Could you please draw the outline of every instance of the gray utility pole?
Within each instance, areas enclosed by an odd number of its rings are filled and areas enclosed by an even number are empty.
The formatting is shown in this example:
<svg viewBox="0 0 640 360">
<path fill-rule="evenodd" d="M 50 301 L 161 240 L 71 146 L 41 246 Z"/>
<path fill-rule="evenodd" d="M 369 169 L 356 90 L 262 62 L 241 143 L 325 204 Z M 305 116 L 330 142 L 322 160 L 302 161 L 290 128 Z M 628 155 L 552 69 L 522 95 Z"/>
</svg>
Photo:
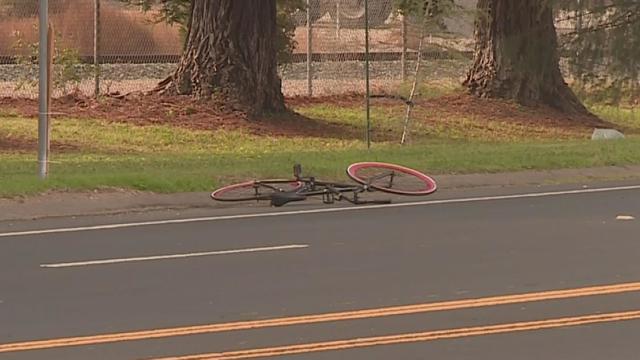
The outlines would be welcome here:
<svg viewBox="0 0 640 360">
<path fill-rule="evenodd" d="M 49 59 L 48 14 L 48 0 L 40 0 L 39 23 L 39 122 L 38 127 L 39 149 L 38 157 L 39 171 L 40 178 L 45 179 L 48 174 L 49 132 L 48 126 L 49 114 L 49 102 L 48 104 L 49 91 L 48 87 L 49 81 Z"/>
</svg>

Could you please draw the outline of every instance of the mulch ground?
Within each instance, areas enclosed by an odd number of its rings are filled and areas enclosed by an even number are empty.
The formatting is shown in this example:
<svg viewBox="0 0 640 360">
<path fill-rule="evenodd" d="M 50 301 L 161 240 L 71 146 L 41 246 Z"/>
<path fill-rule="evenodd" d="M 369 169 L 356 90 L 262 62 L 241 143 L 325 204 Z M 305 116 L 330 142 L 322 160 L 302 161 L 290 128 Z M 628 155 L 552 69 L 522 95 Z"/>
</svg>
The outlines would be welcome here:
<svg viewBox="0 0 640 360">
<path fill-rule="evenodd" d="M 593 115 L 577 114 L 566 114 L 550 107 L 540 106 L 534 108 L 522 106 L 514 102 L 492 99 L 482 99 L 466 94 L 452 94 L 428 100 L 418 105 L 427 108 L 431 108 L 446 114 L 472 117 L 478 120 L 506 121 L 518 124 L 556 128 L 583 128 L 612 127 L 616 126 Z"/>
<path fill-rule="evenodd" d="M 480 123 L 490 121 L 506 122 L 521 125 L 571 130 L 601 128 L 618 128 L 613 124 L 609 123 L 593 115 L 575 114 L 566 114 L 550 107 L 543 106 L 533 107 L 524 107 L 514 102 L 494 99 L 481 99 L 465 93 L 455 93 L 425 100 L 416 100 L 414 110 L 418 113 L 417 117 L 419 121 L 432 122 L 446 122 L 450 119 L 471 118 Z M 306 106 L 322 104 L 329 104 L 337 106 L 352 107 L 363 106 L 364 100 L 363 95 L 355 94 L 347 94 L 338 96 L 314 97 L 296 97 L 288 99 L 287 103 L 291 106 Z M 404 101 L 398 97 L 379 95 L 380 97 L 371 99 L 372 105 L 381 106 L 404 106 Z"/>
<path fill-rule="evenodd" d="M 308 118 L 292 112 L 255 119 L 250 118 L 241 112 L 226 108 L 222 105 L 209 101 L 196 100 L 189 97 L 169 97 L 157 95 L 131 95 L 124 98 L 106 97 L 99 100 L 77 95 L 70 95 L 58 99 L 54 99 L 50 111 L 58 117 L 88 118 L 139 125 L 168 125 L 200 130 L 244 130 L 257 135 L 296 137 L 300 136 L 348 139 L 362 137 L 360 130 L 347 125 L 331 124 Z M 0 108 L 4 108 L 26 117 L 38 117 L 38 100 L 32 99 L 0 98 Z"/>
<path fill-rule="evenodd" d="M 347 125 L 331 124 L 302 116 L 293 112 L 256 119 L 251 119 L 244 114 L 211 101 L 201 101 L 186 97 L 169 97 L 157 95 L 130 95 L 124 98 L 114 97 L 107 97 L 97 100 L 79 95 L 69 95 L 65 97 L 53 100 L 51 111 L 57 116 L 66 116 L 78 118 L 95 118 L 109 121 L 142 125 L 168 125 L 200 130 L 242 130 L 259 135 L 294 137 L 305 136 L 347 139 L 358 139 L 362 137 L 362 130 Z M 477 98 L 463 93 L 458 93 L 416 102 L 416 117 L 425 122 L 446 122 L 450 118 L 472 118 L 482 126 L 482 122 L 491 121 L 507 122 L 521 125 L 571 130 L 614 126 L 594 116 L 586 115 L 568 115 L 546 107 L 529 108 L 507 101 Z M 287 99 L 287 105 L 291 108 L 319 104 L 325 104 L 341 107 L 364 107 L 364 97 L 360 94 L 344 94 L 346 95 L 319 97 L 295 97 Z M 37 99 L 0 98 L 0 109 L 6 109 L 27 117 L 37 117 L 38 111 Z M 371 100 L 372 105 L 404 106 L 403 102 L 396 98 L 376 98 Z M 5 139 L 0 145 L 0 150 L 9 147 L 32 148 L 33 144 L 20 142 L 10 143 Z M 53 144 L 59 147 L 72 146 L 63 144 Z M 378 134 L 377 138 L 386 135 Z"/>
<path fill-rule="evenodd" d="M 12 138 L 0 137 L 0 152 L 4 151 L 21 152 L 32 152 L 38 150 L 38 142 L 35 140 L 16 138 L 10 137 Z M 63 152 L 76 151 L 81 148 L 77 145 L 52 141 L 50 146 L 51 150 L 58 152 Z"/>
</svg>

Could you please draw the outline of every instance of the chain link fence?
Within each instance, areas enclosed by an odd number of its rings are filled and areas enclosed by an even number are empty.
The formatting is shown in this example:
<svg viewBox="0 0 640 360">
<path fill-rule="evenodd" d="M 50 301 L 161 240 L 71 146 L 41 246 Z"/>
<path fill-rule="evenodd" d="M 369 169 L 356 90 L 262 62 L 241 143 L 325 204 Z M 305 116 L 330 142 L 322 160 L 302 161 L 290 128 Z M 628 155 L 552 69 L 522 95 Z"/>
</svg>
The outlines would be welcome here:
<svg viewBox="0 0 640 360">
<path fill-rule="evenodd" d="M 173 72 L 179 60 L 183 42 L 179 27 L 157 22 L 157 9 L 145 12 L 139 8 L 125 5 L 117 0 L 50 0 L 50 17 L 55 33 L 54 98 L 73 92 L 80 92 L 88 96 L 149 90 Z M 364 92 L 365 70 L 365 30 L 364 0 L 309 0 L 309 13 L 301 12 L 294 15 L 297 26 L 295 33 L 296 48 L 289 62 L 280 66 L 284 92 L 286 96 L 305 95 L 317 96 Z M 432 27 L 425 34 L 421 20 L 399 16 L 392 0 L 369 0 L 371 81 L 372 91 L 396 91 L 405 79 L 413 78 L 420 38 L 424 37 L 422 71 L 431 82 L 459 82 L 467 68 L 471 55 L 474 0 L 459 0 L 460 9 L 444 18 L 440 27 Z M 0 0 L 0 97 L 38 97 L 37 81 L 38 0 Z"/>
<path fill-rule="evenodd" d="M 284 92 L 289 95 L 329 95 L 364 91 L 366 37 L 364 15 L 364 1 L 347 1 L 327 0 L 311 2 L 311 20 L 310 26 L 302 22 L 296 32 L 297 48 L 294 62 L 283 67 Z M 423 35 L 422 20 L 400 16 L 394 6 L 395 0 L 369 0 L 369 43 L 371 82 L 373 91 L 390 91 L 398 88 L 403 81 L 413 76 L 420 39 Z M 463 75 L 470 57 L 473 18 L 471 14 L 464 20 L 445 19 L 445 28 L 433 29 L 427 35 L 426 44 L 423 48 L 423 59 L 427 60 L 425 70 L 433 81 L 441 80 L 458 81 Z M 475 1 L 466 1 L 470 9 L 475 6 Z"/>
<path fill-rule="evenodd" d="M 60 96 L 73 91 L 79 91 L 88 95 L 95 94 L 96 74 L 99 74 L 100 93 L 127 92 L 151 88 L 159 80 L 172 72 L 179 57 L 181 42 L 177 28 L 163 24 L 154 24 L 154 12 L 144 13 L 138 9 L 124 6 L 117 1 L 99 0 L 99 17 L 96 23 L 96 0 L 50 0 L 50 18 L 55 34 L 54 96 Z M 37 0 L 15 0 L 20 6 L 15 5 L 6 0 L 6 4 L 0 11 L 1 32 L 0 37 L 0 96 L 37 97 L 37 52 L 38 30 Z M 94 53 L 98 54 L 98 73 L 95 64 Z"/>
</svg>

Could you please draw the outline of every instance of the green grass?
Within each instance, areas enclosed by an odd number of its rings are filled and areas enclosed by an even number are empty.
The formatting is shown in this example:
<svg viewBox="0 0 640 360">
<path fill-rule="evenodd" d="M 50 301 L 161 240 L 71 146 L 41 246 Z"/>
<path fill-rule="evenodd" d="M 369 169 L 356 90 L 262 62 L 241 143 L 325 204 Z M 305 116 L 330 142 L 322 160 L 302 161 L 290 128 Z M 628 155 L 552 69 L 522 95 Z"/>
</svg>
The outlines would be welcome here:
<svg viewBox="0 0 640 360">
<path fill-rule="evenodd" d="M 70 149 L 52 152 L 49 180 L 42 181 L 37 178 L 37 165 L 35 148 L 28 152 L 0 150 L 0 197 L 33 194 L 49 190 L 81 190 L 107 188 L 126 188 L 159 192 L 204 191 L 235 181 L 264 177 L 290 177 L 293 163 L 302 163 L 306 172 L 328 179 L 345 179 L 344 170 L 349 163 L 368 160 L 400 163 L 435 175 L 457 173 L 494 172 L 534 169 L 577 168 L 597 166 L 640 164 L 640 137 L 632 135 L 621 141 L 594 142 L 585 140 L 548 137 L 544 139 L 524 137 L 531 134 L 531 128 L 519 129 L 512 124 L 488 122 L 480 127 L 471 119 L 460 119 L 446 124 L 414 125 L 411 144 L 405 147 L 396 144 L 400 131 L 404 107 L 375 106 L 371 115 L 377 134 L 387 134 L 392 141 L 374 143 L 369 152 L 362 141 L 315 137 L 293 138 L 257 136 L 238 131 L 206 131 L 164 126 L 137 126 L 84 119 L 59 119 L 54 122 L 52 138 L 56 143 L 74 145 Z M 339 108 L 323 105 L 315 105 L 297 109 L 304 115 L 329 122 L 363 126 L 362 108 Z M 6 113 L 0 117 L 0 141 L 19 139 L 34 144 L 37 134 L 37 121 Z M 632 110 L 598 107 L 594 111 L 611 121 L 629 128 L 640 129 L 638 113 Z"/>
<path fill-rule="evenodd" d="M 455 93 L 460 92 L 462 88 L 458 80 L 447 79 L 437 80 L 430 79 L 430 82 L 418 82 L 414 96 L 415 99 L 420 99 L 422 100 L 435 98 Z M 399 93 L 408 98 L 411 92 L 413 85 L 413 81 L 410 75 L 410 79 L 404 82 L 398 89 Z M 422 79 L 429 78 L 430 74 L 423 70 L 423 73 L 420 75 Z"/>
<path fill-rule="evenodd" d="M 537 139 L 585 139 L 591 134 L 587 131 L 571 130 L 559 128 L 550 128 L 539 125 L 529 124 L 521 124 L 512 122 L 488 119 L 480 119 L 470 115 L 463 116 L 453 115 L 444 116 L 436 109 L 426 108 L 415 108 L 409 124 L 410 135 L 411 139 L 418 140 L 432 139 L 476 141 L 480 140 L 503 141 L 517 141 Z M 374 132 L 374 138 L 399 141 L 403 128 L 406 107 L 402 105 L 375 105 L 371 107 L 371 121 Z M 360 127 L 364 126 L 364 118 L 362 106 L 332 106 L 325 103 L 297 108 L 296 111 L 305 116 L 322 120 L 329 123 L 344 124 Z M 422 121 L 428 118 L 432 121 Z"/>
<path fill-rule="evenodd" d="M 633 132 L 640 132 L 640 109 L 632 108 L 617 107 L 606 105 L 593 105 L 589 107 L 592 112 L 602 118 Z"/>
<path fill-rule="evenodd" d="M 120 123 L 109 123 L 97 120 L 59 119 L 53 122 L 51 136 L 55 141 L 80 147 L 82 151 L 119 154 L 133 153 L 137 154 L 148 153 L 159 153 L 218 154 L 231 153 L 240 155 L 266 153 L 271 153 L 291 147 L 298 149 L 306 147 L 321 148 L 329 143 L 332 148 L 348 148 L 353 146 L 356 141 L 316 138 L 293 138 L 285 141 L 281 138 L 251 136 L 239 131 L 224 131 L 214 132 L 166 126 L 136 126 Z M 33 119 L 15 118 L 0 118 L 0 136 L 34 140 L 37 133 L 37 121 Z"/>
<path fill-rule="evenodd" d="M 297 108 L 296 111 L 304 116 L 322 120 L 329 123 L 344 124 L 359 127 L 364 126 L 364 115 L 363 106 L 354 106 L 340 107 L 331 105 L 320 104 L 316 105 Z M 378 131 L 392 131 L 396 132 L 401 131 L 403 115 L 405 110 L 403 106 L 380 106 L 372 105 L 370 113 L 370 121 Z"/>
<path fill-rule="evenodd" d="M 9 108 L 5 109 L 0 108 L 0 118 L 12 118 L 19 117 L 19 116 L 18 112 L 14 109 Z"/>
</svg>

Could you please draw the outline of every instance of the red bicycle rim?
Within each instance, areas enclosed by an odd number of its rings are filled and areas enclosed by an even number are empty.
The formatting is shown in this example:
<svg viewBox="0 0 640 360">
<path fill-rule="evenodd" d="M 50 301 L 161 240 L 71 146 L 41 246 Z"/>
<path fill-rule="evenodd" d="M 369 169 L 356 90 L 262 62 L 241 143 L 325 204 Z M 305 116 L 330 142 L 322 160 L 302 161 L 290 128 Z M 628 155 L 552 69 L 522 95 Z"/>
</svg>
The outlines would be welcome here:
<svg viewBox="0 0 640 360">
<path fill-rule="evenodd" d="M 431 194 L 436 191 L 437 185 L 434 179 L 419 171 L 399 165 L 379 162 L 362 162 L 351 164 L 347 169 L 348 176 L 355 181 L 362 184 L 368 184 L 371 188 L 385 192 L 403 195 L 420 196 Z M 394 183 L 387 183 L 386 178 L 376 179 L 379 174 L 383 174 L 386 171 L 391 171 L 396 179 Z"/>
<path fill-rule="evenodd" d="M 281 180 L 272 180 L 250 181 L 225 186 L 214 191 L 211 195 L 212 198 L 219 201 L 235 201 L 256 200 L 268 197 L 271 194 L 278 191 L 274 189 L 280 189 L 283 191 L 294 191 L 298 189 L 302 186 L 301 182 L 294 180 Z M 256 193 L 256 184 L 258 185 L 257 189 Z M 262 186 L 259 184 L 265 184 Z"/>
</svg>

